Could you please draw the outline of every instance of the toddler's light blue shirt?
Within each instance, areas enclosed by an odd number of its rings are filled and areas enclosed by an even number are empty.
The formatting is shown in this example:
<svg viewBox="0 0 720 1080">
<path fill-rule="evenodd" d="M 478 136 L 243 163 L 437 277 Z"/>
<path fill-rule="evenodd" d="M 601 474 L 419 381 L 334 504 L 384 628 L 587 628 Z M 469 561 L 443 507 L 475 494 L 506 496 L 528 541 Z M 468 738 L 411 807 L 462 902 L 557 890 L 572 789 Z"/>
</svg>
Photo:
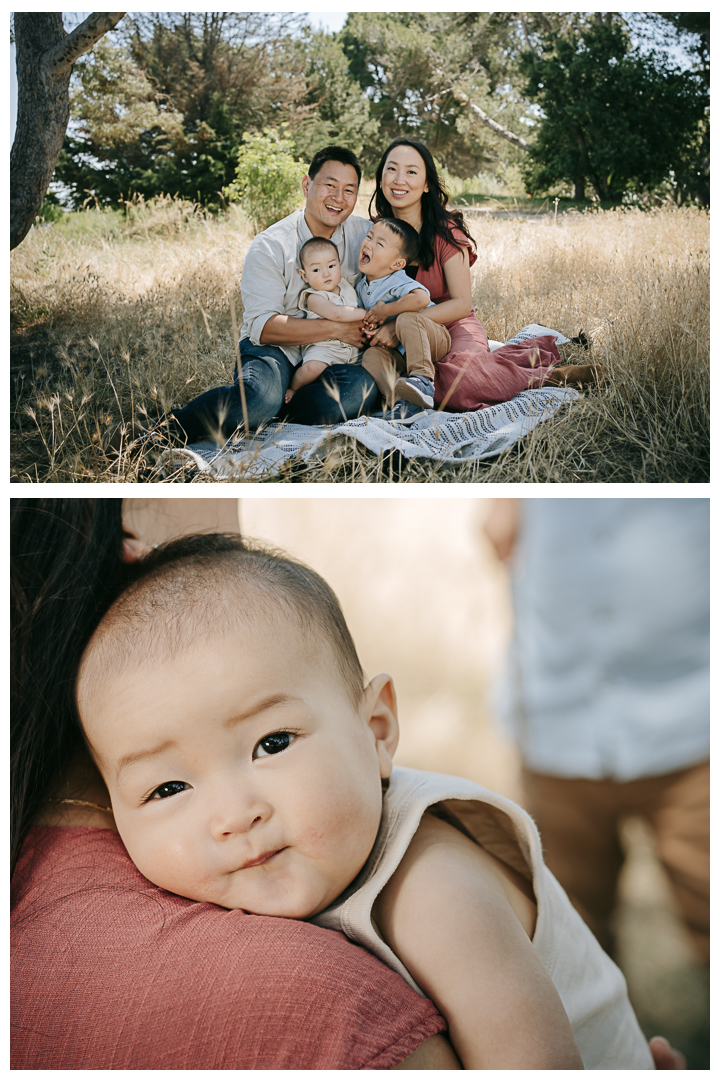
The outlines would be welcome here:
<svg viewBox="0 0 720 1080">
<path fill-rule="evenodd" d="M 429 290 L 409 276 L 404 270 L 399 270 L 382 278 L 370 282 L 363 274 L 355 286 L 360 305 L 367 311 L 379 302 L 391 303 L 417 289 L 423 289 L 429 294 Z M 433 306 L 432 300 L 428 306 Z"/>
</svg>

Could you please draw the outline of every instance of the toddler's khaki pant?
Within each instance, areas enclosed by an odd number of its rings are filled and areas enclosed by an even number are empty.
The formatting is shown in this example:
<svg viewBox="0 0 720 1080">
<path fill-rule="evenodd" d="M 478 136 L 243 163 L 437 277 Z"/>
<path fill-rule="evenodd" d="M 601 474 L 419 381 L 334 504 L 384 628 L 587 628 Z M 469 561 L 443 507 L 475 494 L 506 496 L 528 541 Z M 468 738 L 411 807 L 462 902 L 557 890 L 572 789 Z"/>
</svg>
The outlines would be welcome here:
<svg viewBox="0 0 720 1080">
<path fill-rule="evenodd" d="M 677 772 L 625 782 L 609 780 L 567 779 L 523 770 L 524 802 L 540 830 L 546 862 L 602 946 L 610 952 L 613 946 L 612 915 L 615 906 L 617 879 L 625 857 L 618 838 L 618 824 L 623 817 L 641 816 L 652 826 L 657 854 L 669 875 L 677 902 L 701 957 L 709 961 L 709 898 L 710 876 L 709 851 L 709 812 L 710 778 L 709 761 Z"/>
<path fill-rule="evenodd" d="M 405 374 L 421 375 L 430 380 L 434 380 L 434 364 L 448 352 L 451 346 L 451 337 L 445 326 L 434 322 L 421 313 L 403 312 L 396 318 L 396 335 L 405 349 L 404 356 L 395 349 L 378 346 L 367 348 L 363 355 L 362 366 L 371 374 L 383 396 L 391 407 L 395 404 L 394 387 L 399 376 Z"/>
</svg>

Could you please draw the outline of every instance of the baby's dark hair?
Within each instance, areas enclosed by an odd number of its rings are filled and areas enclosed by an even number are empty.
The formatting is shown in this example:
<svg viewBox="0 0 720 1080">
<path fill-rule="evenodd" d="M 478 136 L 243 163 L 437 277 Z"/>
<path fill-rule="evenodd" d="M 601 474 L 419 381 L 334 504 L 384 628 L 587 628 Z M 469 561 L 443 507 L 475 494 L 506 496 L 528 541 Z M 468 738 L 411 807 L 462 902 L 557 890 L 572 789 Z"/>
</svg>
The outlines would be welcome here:
<svg viewBox="0 0 720 1080">
<path fill-rule="evenodd" d="M 190 642 L 221 638 L 238 626 L 252 626 L 257 617 L 284 616 L 295 622 L 303 634 L 311 640 L 323 639 L 330 648 L 339 677 L 352 703 L 358 705 L 366 680 L 337 597 L 321 575 L 273 547 L 232 534 L 213 534 L 185 537 L 161 546 L 146 558 L 130 565 L 125 572 L 124 586 L 97 629 L 85 658 L 96 671 L 117 673 L 150 662 L 159 655 L 173 657 L 182 653 Z M 125 626 L 127 634 L 115 633 Z"/>
<path fill-rule="evenodd" d="M 416 230 L 408 223 L 401 219 L 395 218 L 380 218 L 374 224 L 384 224 L 401 239 L 400 251 L 407 264 L 414 262 L 418 257 L 420 249 L 420 237 Z"/>
<path fill-rule="evenodd" d="M 331 248 L 340 262 L 340 257 L 338 249 L 332 240 L 320 237 L 313 237 L 304 244 L 300 250 L 299 257 L 301 264 L 304 269 L 306 259 L 311 251 L 323 248 Z"/>
</svg>

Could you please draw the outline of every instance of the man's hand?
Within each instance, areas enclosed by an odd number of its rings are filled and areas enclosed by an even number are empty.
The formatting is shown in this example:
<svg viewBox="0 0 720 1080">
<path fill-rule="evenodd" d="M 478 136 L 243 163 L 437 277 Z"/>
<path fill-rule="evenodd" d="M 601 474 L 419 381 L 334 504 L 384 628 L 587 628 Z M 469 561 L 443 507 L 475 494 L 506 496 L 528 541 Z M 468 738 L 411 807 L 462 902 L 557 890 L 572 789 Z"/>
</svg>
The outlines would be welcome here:
<svg viewBox="0 0 720 1080">
<path fill-rule="evenodd" d="M 328 331 L 327 335 L 327 339 L 336 339 L 359 348 L 364 348 L 367 343 L 365 336 L 363 332 L 361 323 L 352 323 L 334 322 L 326 321 L 325 325 Z"/>
</svg>

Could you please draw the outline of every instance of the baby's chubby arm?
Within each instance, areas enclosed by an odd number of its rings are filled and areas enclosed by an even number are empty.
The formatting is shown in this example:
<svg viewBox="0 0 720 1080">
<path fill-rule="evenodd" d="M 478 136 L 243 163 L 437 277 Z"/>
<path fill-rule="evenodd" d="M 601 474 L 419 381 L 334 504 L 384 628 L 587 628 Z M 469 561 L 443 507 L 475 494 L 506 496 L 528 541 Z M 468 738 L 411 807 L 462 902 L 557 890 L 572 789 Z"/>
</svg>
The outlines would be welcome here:
<svg viewBox="0 0 720 1080">
<path fill-rule="evenodd" d="M 307 298 L 307 307 L 316 314 L 325 319 L 342 322 L 362 322 L 365 316 L 365 312 L 363 308 L 344 305 L 337 305 L 318 293 L 310 292 Z"/>
<path fill-rule="evenodd" d="M 534 905 L 513 880 L 513 872 L 449 824 L 426 814 L 400 865 L 376 902 L 373 913 L 382 935 L 447 1020 L 451 1041 L 465 1069 L 583 1069 L 583 1064 L 561 999 L 530 941 L 534 927 Z"/>
</svg>

